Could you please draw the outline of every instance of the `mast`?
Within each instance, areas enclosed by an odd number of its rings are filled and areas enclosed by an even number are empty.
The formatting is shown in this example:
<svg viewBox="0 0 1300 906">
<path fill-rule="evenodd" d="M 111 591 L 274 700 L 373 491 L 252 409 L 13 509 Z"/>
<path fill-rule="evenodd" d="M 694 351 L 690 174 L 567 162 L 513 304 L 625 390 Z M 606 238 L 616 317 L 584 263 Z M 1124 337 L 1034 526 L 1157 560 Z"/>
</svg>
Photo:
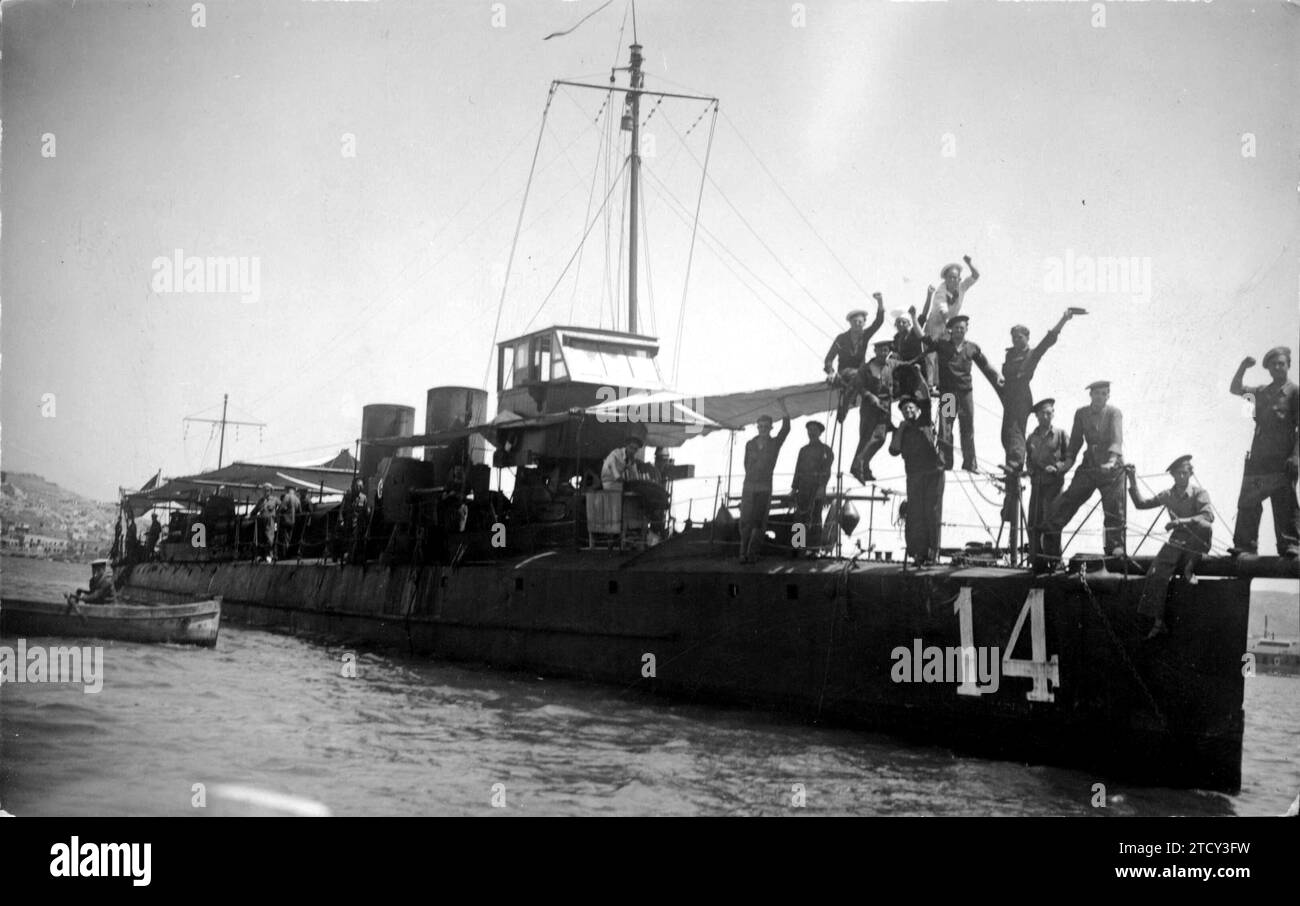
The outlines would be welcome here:
<svg viewBox="0 0 1300 906">
<path fill-rule="evenodd" d="M 184 417 L 183 422 L 198 422 L 220 425 L 220 441 L 219 445 L 218 470 L 223 466 L 225 428 L 228 425 L 246 426 L 264 428 L 266 423 L 251 421 L 245 421 L 231 420 L 227 419 L 228 403 L 228 394 L 223 394 L 222 415 L 220 420 L 201 418 L 190 416 Z"/>
<path fill-rule="evenodd" d="M 223 394 L 223 408 L 221 422 L 221 426 L 219 448 L 218 469 L 222 468 L 224 448 L 224 438 L 227 414 L 228 394 Z"/>
<path fill-rule="evenodd" d="M 624 128 L 628 128 L 626 120 L 630 119 L 631 144 L 630 163 L 629 220 L 629 243 L 628 332 L 636 334 L 637 330 L 637 282 L 638 260 L 637 235 L 640 155 L 639 150 L 639 110 L 640 92 L 643 82 L 641 45 L 635 43 L 630 46 L 630 89 L 627 93 Z"/>
</svg>

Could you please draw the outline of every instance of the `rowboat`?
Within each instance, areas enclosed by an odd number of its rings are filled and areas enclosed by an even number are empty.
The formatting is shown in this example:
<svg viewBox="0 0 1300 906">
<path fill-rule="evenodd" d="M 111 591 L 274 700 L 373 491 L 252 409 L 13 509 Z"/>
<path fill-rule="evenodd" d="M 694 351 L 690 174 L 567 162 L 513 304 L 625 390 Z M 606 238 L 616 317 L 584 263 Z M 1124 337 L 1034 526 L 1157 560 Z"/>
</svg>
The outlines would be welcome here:
<svg viewBox="0 0 1300 906">
<path fill-rule="evenodd" d="M 95 604 L 7 599 L 0 603 L 0 633 L 9 636 L 59 636 L 101 638 L 145 642 L 168 642 L 212 647 L 216 645 L 220 624 L 222 598 L 218 596 L 208 599 L 172 604 L 146 604 L 129 601 L 112 604 Z"/>
</svg>

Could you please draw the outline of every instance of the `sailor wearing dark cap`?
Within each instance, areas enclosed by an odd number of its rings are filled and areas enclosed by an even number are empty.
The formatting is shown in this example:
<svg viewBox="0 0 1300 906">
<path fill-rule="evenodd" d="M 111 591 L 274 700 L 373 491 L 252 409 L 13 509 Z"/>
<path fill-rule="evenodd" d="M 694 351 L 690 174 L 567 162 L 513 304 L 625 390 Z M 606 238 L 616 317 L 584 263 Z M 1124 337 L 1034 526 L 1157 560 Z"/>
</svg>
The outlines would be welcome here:
<svg viewBox="0 0 1300 906">
<path fill-rule="evenodd" d="M 834 455 L 830 447 L 821 440 L 825 427 L 820 421 L 810 420 L 806 425 L 808 442 L 799 452 L 796 463 L 792 486 L 795 502 L 796 520 L 805 526 L 809 547 L 819 547 L 821 543 L 821 515 L 824 504 L 826 487 L 831 476 Z"/>
<path fill-rule="evenodd" d="M 864 309 L 854 309 L 845 316 L 851 327 L 846 331 L 836 336 L 824 360 L 824 370 L 829 383 L 837 373 L 844 376 L 845 382 L 851 381 L 853 374 L 843 375 L 846 371 L 855 372 L 863 364 L 871 337 L 879 330 L 884 320 L 883 296 L 879 293 L 872 294 L 877 302 L 876 316 L 870 327 L 866 327 L 867 313 Z M 843 411 L 838 418 L 843 419 Z"/>
<path fill-rule="evenodd" d="M 915 399 L 905 398 L 899 401 L 902 421 L 894 433 L 890 446 L 890 454 L 903 457 L 906 475 L 907 499 L 905 518 L 906 553 L 919 565 L 934 563 L 940 548 L 945 477 L 944 466 L 934 426 L 920 422 L 920 408 Z"/>
<path fill-rule="evenodd" d="M 884 445 L 892 425 L 890 408 L 896 395 L 897 386 L 894 362 L 889 356 L 893 346 L 892 339 L 875 342 L 873 358 L 865 363 L 858 371 L 858 387 L 861 397 L 858 444 L 851 465 L 850 473 L 864 484 L 875 479 L 870 467 L 871 460 Z"/>
<path fill-rule="evenodd" d="M 1053 424 L 1055 400 L 1049 397 L 1038 401 L 1033 408 L 1038 425 L 1026 440 L 1027 462 L 1031 488 L 1029 506 L 1026 518 L 1029 553 L 1035 571 L 1046 571 L 1051 565 L 1043 556 L 1046 522 L 1052 506 L 1064 487 L 1069 437 L 1065 430 Z"/>
<path fill-rule="evenodd" d="M 1055 344 L 1064 325 L 1073 315 L 1068 309 L 1056 324 L 1031 351 L 1029 344 L 1030 330 L 1021 324 L 1011 328 L 1012 347 L 1007 348 L 1002 371 L 1005 383 L 1002 390 L 1003 416 L 1001 435 L 1008 472 L 1018 472 L 1024 467 L 1026 452 L 1026 428 L 1029 415 L 1033 408 L 1030 382 L 1044 353 Z"/>
<path fill-rule="evenodd" d="M 740 529 L 741 533 L 740 560 L 745 563 L 756 562 L 765 538 L 773 485 L 773 473 L 780 449 L 790 432 L 790 417 L 785 417 L 781 430 L 774 439 L 771 435 L 773 422 L 771 416 L 763 415 L 757 419 L 757 436 L 747 442 L 744 453 L 745 474 L 740 505 Z"/>
<path fill-rule="evenodd" d="M 948 319 L 948 337 L 935 339 L 929 336 L 922 337 L 923 345 L 937 354 L 938 384 L 941 399 L 940 412 L 940 443 L 944 454 L 945 468 L 951 470 L 954 464 L 952 430 L 954 418 L 960 419 L 963 470 L 977 471 L 973 421 L 974 417 L 973 388 L 971 370 L 972 362 L 977 365 L 996 391 L 1000 392 L 1003 380 L 992 368 L 976 343 L 966 341 L 968 317 L 963 314 Z"/>
<path fill-rule="evenodd" d="M 1232 549 L 1233 554 L 1257 552 L 1259 525 L 1265 500 L 1270 500 L 1278 554 L 1285 557 L 1300 557 L 1300 503 L 1297 499 L 1296 483 L 1300 470 L 1300 388 L 1287 378 L 1293 356 L 1289 347 L 1278 345 L 1264 354 L 1263 363 L 1273 380 L 1267 385 L 1243 386 L 1244 373 L 1257 363 L 1248 356 L 1241 363 L 1230 385 L 1230 392 L 1254 401 L 1255 432 L 1244 470 Z"/>
<path fill-rule="evenodd" d="M 1165 470 L 1173 476 L 1174 486 L 1147 499 L 1138 491 L 1134 465 L 1126 466 L 1129 493 L 1135 507 L 1139 509 L 1166 507 L 1171 518 L 1166 526 L 1169 536 L 1148 569 L 1137 613 L 1153 621 L 1148 639 L 1166 633 L 1165 612 L 1170 581 L 1177 574 L 1189 577 L 1199 557 L 1210 550 L 1212 535 L 1213 511 L 1210 499 L 1204 488 L 1188 486 L 1193 473 L 1190 455 L 1183 455 L 1174 460 Z"/>
<path fill-rule="evenodd" d="M 1066 456 L 1066 470 L 1073 466 L 1085 442 L 1087 446 L 1083 459 L 1069 486 L 1056 500 L 1048 517 L 1043 546 L 1050 563 L 1055 564 L 1061 553 L 1061 533 L 1070 520 L 1095 491 L 1100 493 L 1104 519 L 1104 548 L 1108 555 L 1121 557 L 1125 548 L 1125 520 L 1122 442 L 1122 414 L 1116 407 L 1109 405 L 1110 381 L 1098 380 L 1088 385 L 1092 402 L 1075 413 Z"/>
</svg>

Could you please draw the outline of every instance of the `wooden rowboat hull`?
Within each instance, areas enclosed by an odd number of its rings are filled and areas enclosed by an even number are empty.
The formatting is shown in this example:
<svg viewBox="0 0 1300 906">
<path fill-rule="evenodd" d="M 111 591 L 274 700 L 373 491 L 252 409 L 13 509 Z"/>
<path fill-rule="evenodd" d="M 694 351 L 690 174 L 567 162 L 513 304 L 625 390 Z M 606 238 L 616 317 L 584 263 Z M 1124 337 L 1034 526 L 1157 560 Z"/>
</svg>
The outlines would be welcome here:
<svg viewBox="0 0 1300 906">
<path fill-rule="evenodd" d="M 112 639 L 143 642 L 168 642 L 212 647 L 216 645 L 220 624 L 222 598 L 216 598 L 180 604 L 143 605 L 129 602 L 113 604 L 78 604 L 75 612 L 70 612 L 65 602 L 7 599 L 0 603 L 0 632 L 7 636 L 55 636 Z"/>
</svg>

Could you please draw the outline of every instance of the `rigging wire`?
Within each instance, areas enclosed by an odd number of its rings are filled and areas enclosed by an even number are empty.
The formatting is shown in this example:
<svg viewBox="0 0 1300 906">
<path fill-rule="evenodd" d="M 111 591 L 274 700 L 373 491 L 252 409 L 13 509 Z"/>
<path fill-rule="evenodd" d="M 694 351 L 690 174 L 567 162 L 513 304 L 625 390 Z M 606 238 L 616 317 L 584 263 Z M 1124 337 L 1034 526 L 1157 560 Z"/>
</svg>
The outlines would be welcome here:
<svg viewBox="0 0 1300 906">
<path fill-rule="evenodd" d="M 834 324 L 838 325 L 838 319 L 794 274 L 733 203 L 714 179 L 706 175 L 705 177 L 725 203 L 759 244 L 763 248 L 782 270 Z M 685 145 L 684 139 L 665 113 L 662 118 Z M 701 163 L 688 148 L 686 153 L 691 153 L 697 164 Z"/>
<path fill-rule="evenodd" d="M 527 181 L 514 236 L 509 255 L 496 318 L 482 385 L 485 390 L 489 387 L 492 363 L 495 356 L 495 349 L 511 270 L 527 203 L 529 192 L 535 173 L 546 124 L 546 119 L 555 95 L 555 86 L 553 82 L 549 92 Z"/>
<path fill-rule="evenodd" d="M 702 199 L 705 182 L 704 174 L 706 173 L 711 154 L 718 111 L 718 101 L 712 103 L 713 112 L 697 196 L 695 212 L 692 222 L 691 237 L 688 251 L 675 341 L 671 383 L 675 385 L 678 376 L 684 329 L 687 296 L 699 224 L 699 217 L 702 206 Z"/>
<path fill-rule="evenodd" d="M 434 243 L 478 197 L 479 190 L 492 181 L 523 143 L 531 129 L 531 122 L 528 128 L 521 131 L 519 137 L 475 189 L 468 193 L 460 206 L 424 244 L 425 248 L 406 265 L 389 284 L 387 290 L 376 295 L 371 301 L 349 317 L 349 324 L 316 349 L 314 354 L 295 369 L 295 374 L 288 381 L 277 384 L 275 389 L 252 400 L 249 405 L 256 406 L 275 396 L 283 394 L 286 388 L 311 379 L 308 367 L 321 359 L 341 342 L 356 337 L 356 323 L 367 323 L 360 317 L 382 303 L 384 307 L 398 299 L 412 285 L 435 267 L 494 216 L 498 210 L 514 199 L 513 195 L 504 200 L 496 209 L 439 258 L 414 277 L 402 283 L 403 276 L 420 263 L 422 257 L 431 251 Z M 544 127 L 545 113 L 538 120 Z"/>
<path fill-rule="evenodd" d="M 592 171 L 592 176 L 584 222 L 591 218 L 591 208 L 595 195 L 596 185 L 600 175 L 602 153 L 608 138 L 608 124 L 612 117 L 609 102 L 612 93 L 606 93 L 600 109 L 597 113 L 596 120 L 605 119 L 606 123 L 604 132 L 597 135 L 596 158 Z M 573 324 L 573 312 L 580 285 L 583 256 L 581 250 L 575 270 L 573 286 L 569 307 L 568 322 Z"/>
<path fill-rule="evenodd" d="M 720 261 L 754 296 L 775 317 L 815 356 L 821 355 L 783 318 L 776 314 L 772 309 L 719 251 L 725 252 L 760 285 L 767 290 L 770 294 L 820 333 L 821 329 L 812 321 L 802 309 L 794 305 L 756 273 L 737 255 L 733 252 L 706 227 L 698 227 L 706 239 L 704 243 L 706 247 L 712 248 Z M 676 206 L 668 208 L 685 223 L 688 216 L 681 212 L 688 210 L 657 177 L 654 173 L 649 173 L 659 184 L 664 193 Z"/>
<path fill-rule="evenodd" d="M 857 279 L 853 273 L 816 229 L 752 147 L 734 121 L 724 113 L 724 120 L 778 191 L 816 238 L 853 284 L 865 297 L 869 292 Z M 663 82 L 685 90 L 693 90 L 688 87 L 658 75 Z"/>
<path fill-rule="evenodd" d="M 597 223 L 600 212 L 598 210 L 596 218 L 592 219 L 584 232 L 581 240 L 558 277 L 525 327 L 524 332 L 527 332 L 556 291 L 568 270 L 578 256 L 587 236 Z M 605 209 L 613 192 L 613 187 L 602 201 L 601 210 Z M 495 348 L 495 335 L 492 343 Z"/>
</svg>

